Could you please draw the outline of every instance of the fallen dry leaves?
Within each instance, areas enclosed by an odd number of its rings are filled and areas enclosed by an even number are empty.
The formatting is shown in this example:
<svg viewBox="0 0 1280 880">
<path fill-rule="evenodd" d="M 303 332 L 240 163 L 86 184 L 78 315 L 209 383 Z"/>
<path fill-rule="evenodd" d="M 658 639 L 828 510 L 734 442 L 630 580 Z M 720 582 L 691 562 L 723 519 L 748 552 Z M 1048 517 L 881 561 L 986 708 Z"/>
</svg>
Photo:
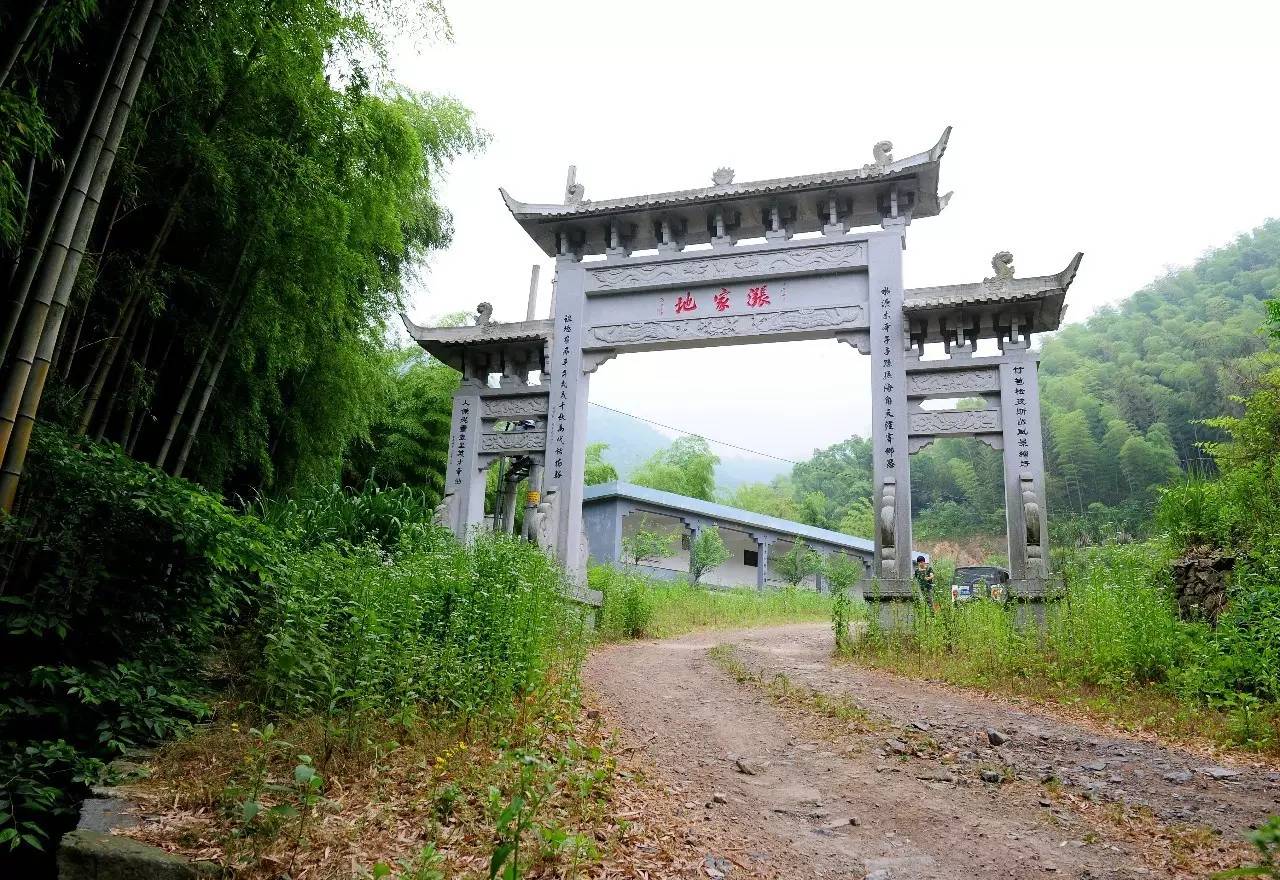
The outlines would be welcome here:
<svg viewBox="0 0 1280 880">
<path fill-rule="evenodd" d="M 300 834 L 296 819 L 248 836 L 236 833 L 233 788 L 257 746 L 255 738 L 242 726 L 221 722 L 161 752 L 153 762 L 151 778 L 129 789 L 130 796 L 140 803 L 140 826 L 120 833 L 193 859 L 231 867 L 238 878 L 343 878 L 369 876 L 379 862 L 389 868 L 391 877 L 487 878 L 496 838 L 495 815 L 509 800 L 518 765 L 502 747 L 511 731 L 473 732 L 471 741 L 460 740 L 458 730 L 436 730 L 425 724 L 411 733 L 387 731 L 356 748 L 328 743 L 318 725 L 299 724 L 283 729 L 270 765 L 270 782 L 286 785 L 299 753 L 313 754 L 325 779 L 324 799 Z M 736 865 L 735 876 L 771 878 L 777 875 L 751 858 L 748 844 L 725 825 L 694 820 L 683 802 L 652 771 L 646 760 L 617 740 L 600 711 L 561 711 L 528 720 L 535 732 L 521 754 L 533 749 L 550 759 L 540 781 L 546 792 L 522 844 L 529 857 L 523 876 L 531 880 L 708 878 L 718 876 L 706 863 L 710 855 Z M 576 836 L 586 845 L 553 847 L 557 832 Z M 441 810 L 443 792 L 453 792 L 448 811 Z M 262 798 L 268 807 L 288 795 Z M 429 864 L 440 874 L 413 871 Z"/>
</svg>

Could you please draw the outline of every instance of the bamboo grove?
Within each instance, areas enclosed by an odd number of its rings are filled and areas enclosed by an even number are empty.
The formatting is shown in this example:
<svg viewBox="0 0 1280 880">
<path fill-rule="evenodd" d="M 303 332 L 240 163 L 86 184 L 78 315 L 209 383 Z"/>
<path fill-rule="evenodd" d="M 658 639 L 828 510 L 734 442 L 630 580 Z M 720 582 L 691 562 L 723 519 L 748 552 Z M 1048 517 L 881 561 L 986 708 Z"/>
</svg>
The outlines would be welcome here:
<svg viewBox="0 0 1280 880">
<path fill-rule="evenodd" d="M 352 443 L 375 434 L 405 360 L 386 343 L 386 320 L 400 305 L 402 279 L 423 254 L 449 240 L 450 218 L 436 197 L 445 163 L 484 144 L 468 110 L 450 98 L 410 92 L 388 81 L 384 35 L 448 36 L 447 19 L 435 4 L 414 4 L 410 11 L 377 0 L 213 0 L 188 4 L 157 0 L 21 0 L 0 10 L 0 275 L 6 290 L 0 327 L 0 504 L 13 509 L 36 421 L 53 423 L 77 436 L 119 444 L 128 455 L 225 493 L 289 489 L 317 478 L 334 480 Z"/>
</svg>

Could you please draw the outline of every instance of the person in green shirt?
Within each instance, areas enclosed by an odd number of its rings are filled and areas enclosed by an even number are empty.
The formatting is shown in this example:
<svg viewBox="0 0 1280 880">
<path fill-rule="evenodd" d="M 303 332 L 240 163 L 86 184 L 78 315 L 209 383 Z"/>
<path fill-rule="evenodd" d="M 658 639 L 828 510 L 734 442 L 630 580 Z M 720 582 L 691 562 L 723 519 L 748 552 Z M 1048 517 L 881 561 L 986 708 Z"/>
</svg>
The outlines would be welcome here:
<svg viewBox="0 0 1280 880">
<path fill-rule="evenodd" d="M 933 594 L 936 578 L 934 571 L 924 555 L 918 555 L 916 559 L 913 574 L 914 579 L 926 603 L 930 609 L 936 610 Z"/>
</svg>

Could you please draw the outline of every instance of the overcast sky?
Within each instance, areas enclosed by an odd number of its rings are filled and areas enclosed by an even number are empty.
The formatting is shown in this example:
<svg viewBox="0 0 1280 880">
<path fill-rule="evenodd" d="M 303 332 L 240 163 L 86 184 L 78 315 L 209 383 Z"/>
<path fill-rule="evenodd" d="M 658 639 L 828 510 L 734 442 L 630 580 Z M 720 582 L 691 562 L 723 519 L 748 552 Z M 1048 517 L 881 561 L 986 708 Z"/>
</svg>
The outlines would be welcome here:
<svg viewBox="0 0 1280 880">
<path fill-rule="evenodd" d="M 1057 272 L 1080 250 L 1086 257 L 1068 299 L 1068 321 L 1076 321 L 1280 213 L 1280 113 L 1276 112 L 1280 2 L 939 3 L 785 2 L 450 2 L 455 44 L 397 48 L 396 77 L 410 87 L 455 95 L 474 110 L 493 142 L 482 155 L 455 163 L 441 189 L 457 226 L 452 247 L 436 255 L 410 297 L 416 321 L 490 301 L 497 321 L 523 319 L 530 265 L 543 263 L 539 317 L 546 314 L 553 267 L 508 214 L 497 187 L 526 202 L 561 202 L 567 165 L 574 163 L 590 200 L 709 185 L 713 169 L 728 164 L 742 181 L 856 167 L 870 161 L 872 143 L 890 138 L 898 158 L 928 149 L 948 124 L 955 127 L 943 165 L 941 189 L 956 191 L 946 213 L 911 225 L 904 265 L 907 286 L 970 282 L 990 274 L 991 254 L 1010 249 L 1020 276 Z M 592 377 L 591 400 L 698 433 L 794 459 L 869 428 L 868 362 L 851 348 L 829 340 L 622 356 Z"/>
</svg>

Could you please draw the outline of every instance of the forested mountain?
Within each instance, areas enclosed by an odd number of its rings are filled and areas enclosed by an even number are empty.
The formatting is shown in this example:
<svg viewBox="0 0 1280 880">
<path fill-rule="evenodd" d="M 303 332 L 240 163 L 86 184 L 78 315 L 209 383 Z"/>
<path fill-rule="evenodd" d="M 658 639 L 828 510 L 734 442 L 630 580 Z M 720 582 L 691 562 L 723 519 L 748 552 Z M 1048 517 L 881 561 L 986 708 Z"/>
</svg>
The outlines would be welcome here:
<svg viewBox="0 0 1280 880">
<path fill-rule="evenodd" d="M 1103 309 L 1081 324 L 1069 326 L 1044 343 L 1041 373 L 1052 506 L 1080 514 L 1096 503 L 1118 508 L 1122 521 L 1135 522 L 1151 500 L 1152 489 L 1184 470 L 1211 469 L 1213 465 L 1197 444 L 1220 436 L 1199 422 L 1235 409 L 1230 396 L 1244 393 L 1257 369 L 1250 357 L 1276 345 L 1265 333 L 1266 301 L 1280 292 L 1280 221 L 1273 220 L 1182 270 L 1172 272 L 1115 306 Z"/>
</svg>

